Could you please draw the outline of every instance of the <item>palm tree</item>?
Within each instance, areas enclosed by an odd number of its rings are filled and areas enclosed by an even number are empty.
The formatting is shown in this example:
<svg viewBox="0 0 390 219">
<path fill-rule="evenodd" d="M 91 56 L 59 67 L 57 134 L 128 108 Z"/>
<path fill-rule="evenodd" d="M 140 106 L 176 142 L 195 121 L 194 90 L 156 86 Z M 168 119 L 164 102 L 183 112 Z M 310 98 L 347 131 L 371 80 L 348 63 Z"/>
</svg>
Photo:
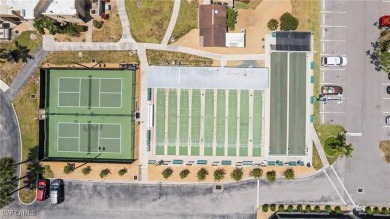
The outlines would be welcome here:
<svg viewBox="0 0 390 219">
<path fill-rule="evenodd" d="M 0 208 L 1 208 L 13 201 L 12 197 L 11 196 L 12 192 L 16 189 L 17 185 L 16 177 L 15 176 L 16 172 L 16 168 L 15 161 L 10 157 L 4 157 L 0 159 Z"/>
<path fill-rule="evenodd" d="M 45 19 L 42 17 L 41 17 L 34 19 L 34 22 L 33 27 L 41 34 L 45 34 L 44 27 L 45 29 Z"/>
<path fill-rule="evenodd" d="M 50 34 L 54 35 L 55 34 L 59 31 L 59 27 L 57 21 L 54 21 L 56 20 L 50 18 L 46 18 L 44 21 L 44 27 L 48 29 Z"/>
<path fill-rule="evenodd" d="M 0 187 L 0 208 L 2 208 L 7 205 L 9 204 L 14 200 L 8 191 L 4 190 L 3 191 Z"/>
<path fill-rule="evenodd" d="M 350 144 L 346 144 L 346 138 L 345 133 L 340 133 L 342 134 L 338 134 L 335 140 L 334 140 L 329 144 L 331 148 L 331 150 L 342 157 L 345 156 L 348 158 L 352 156 L 351 155 L 353 151 L 352 145 Z"/>
<path fill-rule="evenodd" d="M 28 59 L 34 58 L 29 54 L 30 50 L 27 46 L 23 46 L 18 43 L 18 41 L 15 41 L 15 44 L 16 48 L 14 50 L 10 51 L 10 53 L 14 60 L 17 62 L 20 60 L 23 60 L 21 61 L 25 63 L 29 60 Z"/>
</svg>

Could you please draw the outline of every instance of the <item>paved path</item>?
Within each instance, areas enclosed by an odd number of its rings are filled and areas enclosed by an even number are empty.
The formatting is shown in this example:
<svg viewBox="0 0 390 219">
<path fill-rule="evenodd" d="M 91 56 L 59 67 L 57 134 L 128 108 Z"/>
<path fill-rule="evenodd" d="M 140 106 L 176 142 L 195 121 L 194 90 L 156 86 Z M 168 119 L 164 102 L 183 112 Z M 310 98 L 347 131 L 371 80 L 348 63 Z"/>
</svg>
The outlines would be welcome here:
<svg viewBox="0 0 390 219">
<path fill-rule="evenodd" d="M 9 89 L 6 93 L 8 96 L 11 102 L 13 101 L 26 82 L 27 82 L 40 64 L 45 58 L 48 54 L 48 52 L 43 50 L 42 46 L 41 44 L 33 54 L 32 53 L 33 58 L 28 60 L 28 62 L 24 64 L 23 68 L 20 71 L 12 82 Z"/>
<path fill-rule="evenodd" d="M 311 136 L 313 140 L 315 146 L 317 150 L 324 168 L 325 168 L 329 167 L 329 163 L 326 157 L 326 155 L 320 141 L 316 131 L 313 125 L 311 123 L 310 128 L 310 130 Z"/>
<path fill-rule="evenodd" d="M 170 22 L 165 34 L 164 38 L 163 39 L 161 44 L 166 45 L 168 44 L 175 26 L 180 9 L 180 6 L 181 0 L 175 0 Z"/>
<path fill-rule="evenodd" d="M 88 31 L 86 33 L 86 42 L 92 42 L 93 26 L 93 20 L 91 20 L 87 23 Z"/>
<path fill-rule="evenodd" d="M 15 159 L 16 162 L 18 162 L 20 158 L 20 144 L 21 146 L 19 128 L 17 118 L 11 102 L 6 93 L 0 90 L 0 148 L 0 157 L 10 156 Z"/>
<path fill-rule="evenodd" d="M 117 0 L 117 4 L 118 12 L 121 22 L 122 28 L 122 36 L 119 42 L 127 42 L 136 43 L 131 34 L 130 28 L 130 24 L 128 16 L 126 10 L 125 4 L 125 0 Z"/>
</svg>

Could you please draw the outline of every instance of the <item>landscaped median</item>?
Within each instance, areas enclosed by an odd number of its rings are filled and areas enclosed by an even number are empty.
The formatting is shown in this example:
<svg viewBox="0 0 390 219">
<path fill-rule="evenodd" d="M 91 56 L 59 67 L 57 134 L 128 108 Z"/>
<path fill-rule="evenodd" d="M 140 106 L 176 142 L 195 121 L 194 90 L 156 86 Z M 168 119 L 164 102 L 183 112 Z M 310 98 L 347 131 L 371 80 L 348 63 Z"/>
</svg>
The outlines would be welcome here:
<svg viewBox="0 0 390 219">
<path fill-rule="evenodd" d="M 330 165 L 334 163 L 337 159 L 340 155 L 336 153 L 330 148 L 330 143 L 335 139 L 338 134 L 343 133 L 345 131 L 343 127 L 339 125 L 318 125 L 317 127 L 316 125 L 316 130 L 322 145 L 326 154 L 326 156 Z"/>
<path fill-rule="evenodd" d="M 347 214 L 349 213 L 349 209 L 345 206 L 341 206 L 319 205 L 304 205 L 300 204 L 296 205 L 271 204 L 262 204 L 257 210 L 257 218 L 260 219 L 266 219 L 271 218 L 272 215 L 277 212 L 279 213 L 283 213 L 284 212 L 290 214 L 319 214 L 324 215 L 322 214 L 336 215 Z"/>
</svg>

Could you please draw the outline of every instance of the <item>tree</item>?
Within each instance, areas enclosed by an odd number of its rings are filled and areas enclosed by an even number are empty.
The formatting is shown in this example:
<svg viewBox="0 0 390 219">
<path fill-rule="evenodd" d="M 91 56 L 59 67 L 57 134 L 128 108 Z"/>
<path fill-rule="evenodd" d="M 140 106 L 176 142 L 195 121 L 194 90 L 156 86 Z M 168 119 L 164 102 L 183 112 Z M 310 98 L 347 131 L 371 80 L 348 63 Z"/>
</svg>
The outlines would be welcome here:
<svg viewBox="0 0 390 219">
<path fill-rule="evenodd" d="M 329 213 L 333 212 L 332 211 L 332 209 L 330 205 L 326 205 L 325 208 L 325 210 Z"/>
<path fill-rule="evenodd" d="M 316 213 L 320 213 L 321 210 L 319 206 L 317 204 L 314 208 L 314 210 Z"/>
<path fill-rule="evenodd" d="M 389 212 L 389 211 L 386 207 L 382 207 L 381 212 L 383 215 L 387 215 Z"/>
<path fill-rule="evenodd" d="M 45 29 L 45 21 L 44 17 L 39 17 L 35 19 L 34 20 L 33 27 L 41 34 L 43 34 L 41 35 L 45 34 L 44 27 Z"/>
<path fill-rule="evenodd" d="M 380 214 L 380 211 L 378 207 L 374 207 L 373 209 L 373 213 L 376 214 Z"/>
<path fill-rule="evenodd" d="M 237 20 L 237 15 L 238 15 L 237 11 L 233 9 L 228 7 L 227 10 L 227 25 L 229 30 L 234 30 L 235 28 L 235 24 L 237 23 L 236 18 Z"/>
<path fill-rule="evenodd" d="M 88 175 L 92 170 L 90 166 L 86 166 L 88 167 L 84 167 L 82 170 L 82 172 L 84 175 Z"/>
<path fill-rule="evenodd" d="M 284 205 L 279 205 L 278 208 L 279 213 L 280 212 L 284 212 Z"/>
<path fill-rule="evenodd" d="M 243 170 L 240 168 L 236 168 L 232 171 L 231 176 L 234 180 L 239 181 L 242 179 L 243 175 Z"/>
<path fill-rule="evenodd" d="M 262 207 L 262 211 L 264 212 L 268 212 L 268 208 L 269 208 L 268 204 L 264 204 Z"/>
<path fill-rule="evenodd" d="M 53 35 L 57 33 L 58 33 L 59 29 L 59 23 L 55 20 L 51 18 L 47 17 L 46 17 L 43 22 L 45 28 L 48 29 L 49 33 L 52 35 Z"/>
<path fill-rule="evenodd" d="M 298 212 L 302 212 L 303 210 L 303 208 L 301 204 L 297 205 L 297 208 L 296 208 Z"/>
<path fill-rule="evenodd" d="M 129 171 L 125 168 L 123 168 L 119 170 L 118 173 L 121 177 L 122 176 L 128 172 Z"/>
<path fill-rule="evenodd" d="M 287 180 L 293 180 L 295 178 L 295 174 L 293 169 L 292 168 L 288 168 L 284 173 L 284 177 L 285 176 Z"/>
<path fill-rule="evenodd" d="M 263 170 L 259 168 L 254 168 L 250 173 L 250 175 L 257 179 L 261 178 L 263 173 Z"/>
<path fill-rule="evenodd" d="M 351 156 L 353 149 L 351 144 L 346 144 L 346 138 L 345 133 L 342 133 L 337 135 L 336 139 L 335 139 L 328 145 L 332 148 L 330 149 L 342 157 L 344 156 L 348 158 L 351 157 Z"/>
<path fill-rule="evenodd" d="M 287 209 L 287 210 L 289 213 L 293 212 L 294 208 L 292 205 L 289 205 Z"/>
<path fill-rule="evenodd" d="M 305 207 L 305 211 L 308 213 L 312 212 L 311 211 L 311 206 L 310 205 L 306 205 Z"/>
<path fill-rule="evenodd" d="M 190 171 L 187 169 L 182 170 L 179 174 L 181 179 L 183 179 L 187 177 L 189 175 Z"/>
<path fill-rule="evenodd" d="M 341 207 L 340 206 L 336 206 L 334 209 L 334 210 L 336 214 L 340 214 L 341 212 Z"/>
<path fill-rule="evenodd" d="M 167 179 L 172 175 L 173 171 L 173 169 L 169 167 L 167 168 L 164 170 L 163 170 L 162 174 L 165 179 Z"/>
<path fill-rule="evenodd" d="M 279 23 L 276 19 L 270 19 L 267 25 L 267 26 L 269 29 L 269 30 L 273 31 L 277 30 Z"/>
<path fill-rule="evenodd" d="M 199 181 L 204 181 L 209 173 L 208 174 L 208 170 L 205 168 L 201 168 L 197 173 L 197 177 Z"/>
<path fill-rule="evenodd" d="M 299 23 L 298 19 L 293 16 L 293 15 L 288 12 L 285 12 L 280 18 L 280 29 L 283 31 L 296 30 L 299 24 Z"/>
<path fill-rule="evenodd" d="M 0 159 L 0 208 L 2 208 L 7 205 L 13 201 L 12 194 L 15 190 L 17 188 L 16 169 L 15 161 L 10 157 L 4 157 Z"/>
<path fill-rule="evenodd" d="M 372 210 L 370 206 L 367 206 L 365 209 L 366 214 L 372 214 L 373 213 Z"/>
<path fill-rule="evenodd" d="M 102 179 L 103 178 L 107 176 L 109 176 L 107 175 L 111 173 L 110 170 L 111 169 L 106 168 L 104 169 L 102 169 L 99 175 Z"/>
<path fill-rule="evenodd" d="M 268 171 L 266 174 L 266 176 L 269 182 L 273 183 L 274 181 L 275 183 L 276 177 L 276 172 L 272 170 L 273 171 Z"/>
<path fill-rule="evenodd" d="M 388 72 L 390 72 L 390 53 L 388 51 L 380 52 L 378 51 L 377 53 L 379 58 L 378 61 L 378 63 L 383 71 Z"/>
<path fill-rule="evenodd" d="M 215 170 L 214 173 L 214 179 L 215 181 L 219 181 L 223 179 L 226 172 L 224 169 L 220 168 L 219 168 Z"/>
<path fill-rule="evenodd" d="M 271 204 L 270 207 L 271 210 L 274 211 L 276 210 L 276 205 L 275 204 Z"/>
</svg>

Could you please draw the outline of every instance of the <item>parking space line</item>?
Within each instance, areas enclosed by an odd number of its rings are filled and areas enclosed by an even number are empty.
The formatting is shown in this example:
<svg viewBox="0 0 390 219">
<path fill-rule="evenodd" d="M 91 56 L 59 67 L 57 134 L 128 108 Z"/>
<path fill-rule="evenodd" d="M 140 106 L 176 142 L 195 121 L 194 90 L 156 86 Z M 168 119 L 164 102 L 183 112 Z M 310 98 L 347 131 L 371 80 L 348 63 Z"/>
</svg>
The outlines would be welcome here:
<svg viewBox="0 0 390 219">
<path fill-rule="evenodd" d="M 324 39 L 320 39 L 320 41 L 325 42 L 344 42 L 347 40 L 336 40 Z"/>
<path fill-rule="evenodd" d="M 322 78 L 324 82 L 325 79 L 325 73 L 326 72 L 322 71 L 322 75 L 323 77 Z"/>
<path fill-rule="evenodd" d="M 381 112 L 385 114 L 390 114 L 390 112 Z"/>
<path fill-rule="evenodd" d="M 322 29 L 322 38 L 325 38 L 325 29 Z M 323 44 L 324 46 L 324 43 Z"/>
<path fill-rule="evenodd" d="M 329 180 L 331 184 L 341 199 L 345 206 L 346 205 L 347 205 L 340 193 L 337 189 L 333 182 L 330 178 L 326 171 L 327 170 L 323 170 L 325 174 Z"/>
<path fill-rule="evenodd" d="M 385 100 L 390 100 L 390 98 L 381 98 Z"/>
<path fill-rule="evenodd" d="M 390 1 L 388 0 L 385 0 L 381 2 L 385 3 L 390 3 Z"/>
<path fill-rule="evenodd" d="M 390 126 L 382 126 L 385 128 L 390 128 Z"/>
<path fill-rule="evenodd" d="M 322 0 L 322 9 L 325 10 L 325 0 Z"/>
<path fill-rule="evenodd" d="M 323 14 L 328 13 L 346 13 L 348 12 L 338 11 L 320 11 L 320 13 L 325 13 Z"/>
<path fill-rule="evenodd" d="M 322 43 L 322 48 L 324 52 L 325 50 L 325 43 Z"/>
<path fill-rule="evenodd" d="M 385 86 L 390 86 L 390 84 L 381 84 Z"/>
<path fill-rule="evenodd" d="M 319 70 L 323 71 L 325 70 L 336 71 L 344 71 L 347 69 L 333 68 L 322 68 Z"/>
<path fill-rule="evenodd" d="M 341 83 L 331 82 L 327 83 L 323 82 L 320 82 L 320 85 L 325 85 L 329 84 L 338 85 L 345 85 L 345 83 Z"/>
<path fill-rule="evenodd" d="M 324 120 L 325 114 L 321 114 L 322 123 L 324 123 Z"/>
<path fill-rule="evenodd" d="M 325 22 L 325 14 L 323 14 L 322 17 L 322 24 L 326 23 Z"/>
<path fill-rule="evenodd" d="M 320 114 L 345 114 L 345 112 L 320 112 Z"/>
<path fill-rule="evenodd" d="M 348 26 L 333 25 L 320 25 L 320 27 L 325 28 L 334 28 L 332 27 L 337 28 L 344 28 Z"/>
</svg>

